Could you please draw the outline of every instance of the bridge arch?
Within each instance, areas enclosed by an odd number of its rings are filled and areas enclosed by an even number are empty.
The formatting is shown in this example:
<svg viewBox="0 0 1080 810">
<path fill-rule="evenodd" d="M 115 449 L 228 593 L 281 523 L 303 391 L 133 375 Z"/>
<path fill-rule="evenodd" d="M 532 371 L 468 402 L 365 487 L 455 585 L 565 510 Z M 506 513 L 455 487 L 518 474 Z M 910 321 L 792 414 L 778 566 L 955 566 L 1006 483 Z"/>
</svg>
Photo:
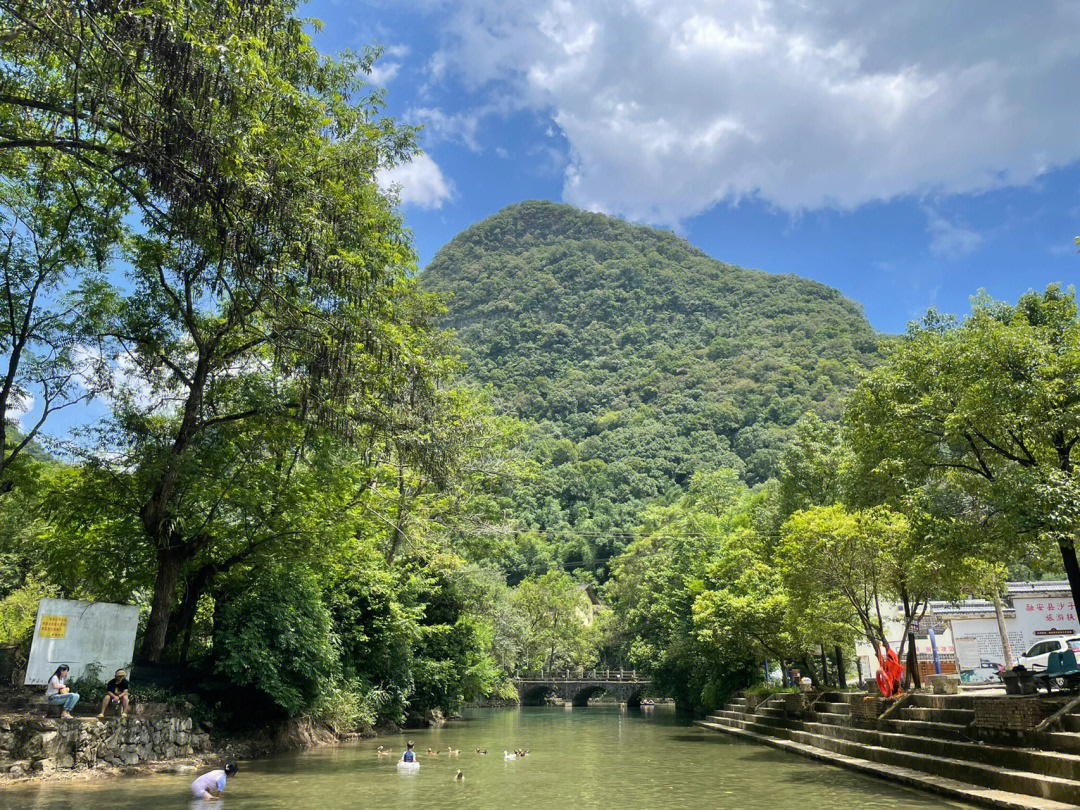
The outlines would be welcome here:
<svg viewBox="0 0 1080 810">
<path fill-rule="evenodd" d="M 524 706 L 535 706 L 544 705 L 546 699 L 549 694 L 555 691 L 553 684 L 530 684 L 518 686 L 519 703 Z"/>
<path fill-rule="evenodd" d="M 571 704 L 575 707 L 586 707 L 590 698 L 595 695 L 607 691 L 604 684 L 589 684 L 584 686 L 573 694 L 571 698 Z"/>
</svg>

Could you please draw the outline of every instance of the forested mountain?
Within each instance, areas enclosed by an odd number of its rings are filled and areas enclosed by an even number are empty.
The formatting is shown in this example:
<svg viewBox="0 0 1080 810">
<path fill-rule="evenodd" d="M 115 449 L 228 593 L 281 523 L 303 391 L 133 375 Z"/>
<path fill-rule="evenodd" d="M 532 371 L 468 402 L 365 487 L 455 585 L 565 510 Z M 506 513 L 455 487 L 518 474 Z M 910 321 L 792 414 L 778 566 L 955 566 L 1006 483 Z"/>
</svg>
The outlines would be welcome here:
<svg viewBox="0 0 1080 810">
<path fill-rule="evenodd" d="M 464 231 L 439 251 L 423 275 L 423 285 L 445 297 L 448 310 L 441 325 L 457 330 L 470 379 L 490 386 L 497 406 L 534 426 L 528 450 L 542 472 L 512 496 L 514 517 L 552 541 L 561 561 L 601 562 L 621 547 L 620 534 L 633 528 L 642 503 L 683 492 L 694 472 L 733 466 L 751 485 L 773 476 L 789 428 L 807 410 L 827 419 L 839 418 L 843 393 L 854 383 L 856 369 L 874 364 L 880 341 L 857 305 L 826 285 L 798 277 L 744 269 L 717 261 L 671 233 L 548 202 L 526 202 L 509 207 Z"/>
</svg>

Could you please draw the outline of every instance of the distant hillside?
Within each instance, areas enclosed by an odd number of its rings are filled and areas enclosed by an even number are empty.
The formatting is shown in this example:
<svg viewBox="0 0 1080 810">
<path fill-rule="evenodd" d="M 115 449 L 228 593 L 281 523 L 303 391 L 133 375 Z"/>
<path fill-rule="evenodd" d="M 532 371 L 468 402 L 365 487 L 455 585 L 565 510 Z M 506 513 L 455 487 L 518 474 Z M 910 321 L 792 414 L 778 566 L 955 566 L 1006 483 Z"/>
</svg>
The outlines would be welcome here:
<svg viewBox="0 0 1080 810">
<path fill-rule="evenodd" d="M 521 513 L 534 527 L 565 534 L 566 539 L 630 528 L 642 503 L 683 486 L 695 470 L 735 465 L 752 484 L 767 479 L 774 471 L 788 427 L 809 409 L 828 419 L 839 417 L 843 392 L 853 383 L 854 368 L 873 364 L 879 341 L 858 305 L 825 285 L 798 277 L 743 269 L 717 261 L 673 234 L 551 202 L 527 202 L 507 208 L 461 233 L 438 252 L 423 276 L 424 286 L 445 296 L 449 310 L 442 325 L 457 330 L 472 378 L 493 386 L 499 405 L 538 426 L 531 451 L 553 474 L 521 497 Z"/>
</svg>

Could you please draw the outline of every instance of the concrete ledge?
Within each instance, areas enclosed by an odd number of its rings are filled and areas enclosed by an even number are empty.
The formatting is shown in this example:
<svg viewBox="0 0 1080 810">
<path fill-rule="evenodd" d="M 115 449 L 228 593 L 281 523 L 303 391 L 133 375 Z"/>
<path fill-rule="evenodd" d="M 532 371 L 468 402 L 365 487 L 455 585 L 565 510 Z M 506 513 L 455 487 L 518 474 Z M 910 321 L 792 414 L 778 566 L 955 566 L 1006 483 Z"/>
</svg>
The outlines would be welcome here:
<svg viewBox="0 0 1080 810">
<path fill-rule="evenodd" d="M 1011 793 L 977 786 L 951 779 L 935 776 L 899 766 L 881 764 L 787 740 L 773 738 L 753 732 L 698 720 L 695 725 L 711 730 L 717 731 L 768 745 L 827 763 L 898 782 L 939 794 L 986 806 L 1008 810 L 1065 810 L 1075 805 L 1032 796 Z"/>
</svg>

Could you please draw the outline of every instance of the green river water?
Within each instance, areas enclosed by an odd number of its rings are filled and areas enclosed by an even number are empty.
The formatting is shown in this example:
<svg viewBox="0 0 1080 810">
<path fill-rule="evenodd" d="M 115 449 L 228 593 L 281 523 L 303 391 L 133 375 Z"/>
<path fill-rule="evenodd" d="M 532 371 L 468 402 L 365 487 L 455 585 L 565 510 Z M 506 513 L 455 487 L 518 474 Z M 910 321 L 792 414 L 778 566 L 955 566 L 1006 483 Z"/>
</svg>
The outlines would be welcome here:
<svg viewBox="0 0 1080 810">
<path fill-rule="evenodd" d="M 236 810 L 360 810 L 413 810 L 469 808 L 473 810 L 771 810 L 959 808 L 968 806 L 689 725 L 663 707 L 643 711 L 599 707 L 584 709 L 533 708 L 472 710 L 441 728 L 241 763 L 241 772 L 229 782 L 223 802 L 192 801 L 187 789 L 195 774 L 120 777 L 89 782 L 59 782 L 0 788 L 0 806 L 7 810 L 189 810 L 208 808 Z M 422 768 L 413 776 L 396 772 L 395 757 L 376 757 L 379 743 L 400 752 L 408 736 L 415 740 Z M 531 749 L 528 758 L 504 761 L 503 749 Z M 452 781 L 458 767 L 466 775 L 463 784 Z M 434 758 L 424 754 L 428 747 L 445 751 Z M 446 748 L 461 748 L 459 756 L 447 756 Z M 476 747 L 488 749 L 486 757 L 475 753 Z"/>
</svg>

